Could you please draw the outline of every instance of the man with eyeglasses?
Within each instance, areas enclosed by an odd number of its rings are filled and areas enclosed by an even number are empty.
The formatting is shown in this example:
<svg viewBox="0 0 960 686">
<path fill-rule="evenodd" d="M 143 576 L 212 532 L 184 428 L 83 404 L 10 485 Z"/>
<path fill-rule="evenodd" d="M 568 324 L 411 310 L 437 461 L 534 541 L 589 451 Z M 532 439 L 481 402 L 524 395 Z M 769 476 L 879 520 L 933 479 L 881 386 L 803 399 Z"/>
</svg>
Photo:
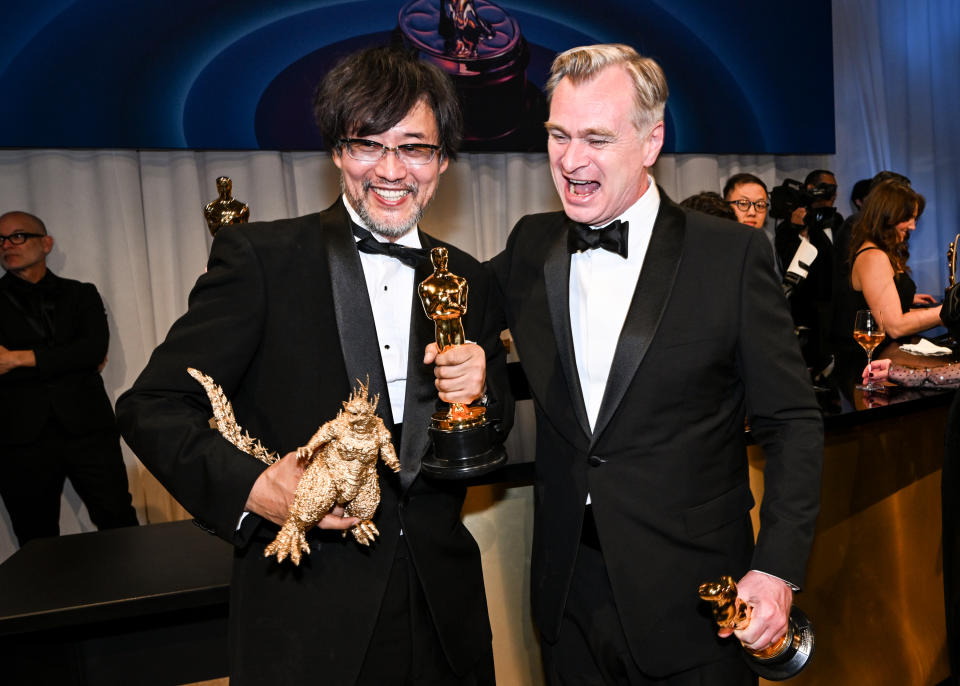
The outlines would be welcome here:
<svg viewBox="0 0 960 686">
<path fill-rule="evenodd" d="M 69 478 L 98 530 L 137 525 L 111 404 L 99 373 L 107 354 L 109 331 L 103 303 L 94 285 L 58 277 L 47 268 L 46 259 L 55 244 L 39 217 L 16 210 L 0 215 L 0 264 L 6 272 L 0 280 L 0 495 L 9 515 L 16 538 L 21 546 L 33 539 L 59 535 L 60 505 L 64 480 Z"/>
<path fill-rule="evenodd" d="M 733 209 L 739 222 L 757 228 L 764 228 L 766 221 L 769 204 L 768 193 L 766 185 L 761 179 L 750 173 L 739 173 L 730 177 L 724 186 L 723 197 Z"/>
<path fill-rule="evenodd" d="M 724 199 L 735 213 L 737 222 L 762 230 L 772 246 L 774 246 L 775 234 L 772 227 L 767 227 L 766 222 L 768 211 L 770 207 L 769 196 L 766 184 L 758 177 L 750 173 L 743 172 L 731 176 L 724 185 L 722 193 Z M 781 274 L 786 265 L 782 265 L 774 258 L 777 270 Z"/>
<path fill-rule="evenodd" d="M 754 607 L 750 626 L 734 633 L 750 648 L 763 649 L 783 636 L 794 591 L 803 581 L 818 502 L 823 423 L 799 355 L 766 238 L 752 228 L 675 205 L 649 176 L 664 141 L 667 83 L 659 64 L 624 45 L 597 45 L 570 49 L 555 58 L 548 87 L 547 147 L 551 171 L 564 211 L 521 217 L 492 266 L 503 295 L 508 324 L 529 383 L 537 414 L 536 497 L 531 592 L 548 685 L 737 686 L 756 683 L 735 640 L 718 640 L 716 626 L 695 592 L 701 583 L 728 574 L 737 578 L 740 597 Z M 763 447 L 767 461 L 759 537 L 754 547 L 744 424 L 747 415 L 755 441 Z"/>
<path fill-rule="evenodd" d="M 466 486 L 423 478 L 419 465 L 430 449 L 427 428 L 438 401 L 470 403 L 485 396 L 489 418 L 513 419 L 498 318 L 489 314 L 490 278 L 474 258 L 416 228 L 459 144 L 461 115 L 452 84 L 438 68 L 395 49 L 377 48 L 349 56 L 328 73 L 315 94 L 315 113 L 324 140 L 341 175 L 342 196 L 326 211 L 296 219 L 224 227 L 214 240 L 208 268 L 191 293 L 189 310 L 174 326 L 130 391 L 117 404 L 123 434 L 147 467 L 201 523 L 236 546 L 231 598 L 230 684 L 427 684 L 486 685 L 494 682 L 491 639 L 478 546 L 459 518 Z M 369 377 L 370 395 L 379 394 L 378 413 L 392 433 L 402 471 L 380 470 L 381 501 L 374 522 L 380 534 L 369 549 L 341 534 L 357 522 L 337 506 L 306 536 L 311 549 L 296 568 L 263 555 L 286 516 L 302 469 L 295 452 L 322 423 L 334 417 L 355 384 Z M 469 342 L 437 354 L 433 322 L 425 316 L 414 286 L 433 272 L 427 253 L 435 246 L 447 247 L 450 270 L 468 280 L 471 298 L 463 323 Z M 211 411 L 204 392 L 186 373 L 187 366 L 202 370 L 225 389 L 240 425 L 284 457 L 269 468 L 237 450 L 206 425 Z"/>
</svg>

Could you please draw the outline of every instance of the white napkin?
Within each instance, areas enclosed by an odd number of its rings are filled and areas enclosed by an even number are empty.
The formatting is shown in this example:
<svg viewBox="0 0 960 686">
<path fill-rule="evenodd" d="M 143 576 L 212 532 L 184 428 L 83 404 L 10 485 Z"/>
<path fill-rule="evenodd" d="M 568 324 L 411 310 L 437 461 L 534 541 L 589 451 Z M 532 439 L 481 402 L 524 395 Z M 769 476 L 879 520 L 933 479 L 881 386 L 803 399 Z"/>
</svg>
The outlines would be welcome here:
<svg viewBox="0 0 960 686">
<path fill-rule="evenodd" d="M 932 356 L 947 355 L 952 353 L 951 349 L 947 347 L 939 346 L 924 338 L 915 344 L 909 343 L 900 345 L 899 349 L 910 354 Z"/>
</svg>

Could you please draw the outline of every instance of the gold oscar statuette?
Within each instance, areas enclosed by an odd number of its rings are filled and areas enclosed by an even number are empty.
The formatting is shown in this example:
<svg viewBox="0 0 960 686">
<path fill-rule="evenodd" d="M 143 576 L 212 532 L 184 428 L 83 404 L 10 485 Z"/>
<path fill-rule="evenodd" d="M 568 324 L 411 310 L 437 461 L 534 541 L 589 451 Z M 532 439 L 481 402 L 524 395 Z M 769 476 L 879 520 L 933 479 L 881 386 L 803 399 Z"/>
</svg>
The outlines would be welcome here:
<svg viewBox="0 0 960 686">
<path fill-rule="evenodd" d="M 762 678 L 772 681 L 781 681 L 795 676 L 807 666 L 814 650 L 814 632 L 811 622 L 801 610 L 794 605 L 791 610 L 786 633 L 776 644 L 755 652 L 744 647 L 744 652 L 751 669 Z M 741 630 L 749 626 L 752 607 L 737 596 L 737 585 L 731 576 L 723 576 L 718 580 L 701 584 L 698 591 L 700 598 L 711 603 L 715 621 L 719 627 Z"/>
<path fill-rule="evenodd" d="M 960 242 L 960 234 L 957 234 L 952 242 L 949 243 L 947 252 L 948 272 L 948 281 L 947 288 L 956 284 L 956 267 L 957 247 Z"/>
<path fill-rule="evenodd" d="M 210 232 L 214 237 L 222 226 L 245 223 L 249 220 L 249 209 L 246 204 L 232 197 L 232 182 L 230 178 L 225 176 L 221 176 L 216 179 L 216 184 L 218 192 L 218 198 L 204 206 L 204 216 Z"/>
<path fill-rule="evenodd" d="M 956 234 L 954 240 L 949 244 L 947 252 L 948 280 L 944 293 L 941 312 L 941 319 L 948 329 L 947 337 L 941 337 L 943 345 L 948 345 L 955 350 L 958 343 L 956 331 L 960 317 L 960 288 L 956 281 L 957 251 L 960 246 L 960 234 Z"/>
<path fill-rule="evenodd" d="M 464 478 L 488 472 L 505 462 L 506 455 L 494 424 L 486 419 L 485 408 L 452 403 L 447 410 L 434 413 L 428 430 L 433 442 L 434 450 L 431 456 L 424 459 L 421 466 L 424 473 L 440 478 Z M 468 284 L 467 280 L 448 271 L 448 250 L 442 246 L 431 249 L 431 256 L 434 272 L 419 284 L 418 291 L 425 313 L 435 324 L 435 340 L 440 351 L 467 342 L 461 318 L 467 311 Z"/>
</svg>

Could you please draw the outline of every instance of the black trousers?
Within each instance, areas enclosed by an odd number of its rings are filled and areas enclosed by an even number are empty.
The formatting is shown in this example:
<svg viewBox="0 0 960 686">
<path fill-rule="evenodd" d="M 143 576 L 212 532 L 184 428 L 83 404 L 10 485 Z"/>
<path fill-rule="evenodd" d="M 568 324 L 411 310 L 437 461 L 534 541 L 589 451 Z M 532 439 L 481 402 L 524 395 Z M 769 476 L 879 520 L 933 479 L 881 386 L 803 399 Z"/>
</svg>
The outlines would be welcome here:
<svg viewBox="0 0 960 686">
<path fill-rule="evenodd" d="M 492 646 L 487 646 L 487 652 L 467 675 L 455 675 L 445 656 L 420 583 L 403 536 L 401 536 L 380 612 L 358 681 L 356 686 L 493 686 L 495 679 Z"/>
<path fill-rule="evenodd" d="M 730 659 L 718 661 L 663 678 L 655 678 L 643 673 L 633 660 L 617 609 L 592 514 L 592 508 L 588 506 L 576 563 L 557 642 L 553 644 L 541 640 L 541 647 L 546 681 L 549 686 L 757 686 L 757 678 L 739 655 L 734 653 Z"/>
<path fill-rule="evenodd" d="M 138 525 L 116 429 L 110 428 L 78 436 L 68 434 L 58 422 L 50 421 L 36 442 L 19 445 L 0 445 L 0 494 L 9 515 L 20 546 L 35 538 L 59 536 L 60 504 L 64 481 L 68 478 L 88 510 L 91 520 L 98 529 L 105 529 Z"/>
</svg>

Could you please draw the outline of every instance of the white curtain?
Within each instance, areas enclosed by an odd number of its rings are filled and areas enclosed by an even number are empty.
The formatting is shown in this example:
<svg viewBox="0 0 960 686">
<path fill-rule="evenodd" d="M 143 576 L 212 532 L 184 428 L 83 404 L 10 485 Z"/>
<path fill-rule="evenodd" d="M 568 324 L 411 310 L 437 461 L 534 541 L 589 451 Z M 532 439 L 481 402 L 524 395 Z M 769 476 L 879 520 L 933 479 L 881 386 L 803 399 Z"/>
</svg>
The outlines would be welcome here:
<svg viewBox="0 0 960 686">
<path fill-rule="evenodd" d="M 23 209 L 42 217 L 57 242 L 48 264 L 60 276 L 96 283 L 107 306 L 111 332 L 109 362 L 103 374 L 112 400 L 129 387 L 174 320 L 185 310 L 189 290 L 204 267 L 211 241 L 202 216 L 203 205 L 216 197 L 214 179 L 222 174 L 233 178 L 234 196 L 250 204 L 252 220 L 269 220 L 320 211 L 333 202 L 339 191 L 337 170 L 323 153 L 72 150 L 0 150 L 0 211 Z M 665 155 L 652 171 L 669 196 L 677 201 L 702 190 L 719 190 L 727 177 L 742 170 L 755 173 L 771 186 L 819 167 L 835 170 L 840 184 L 839 208 L 845 215 L 851 184 L 884 168 L 906 173 L 928 200 L 928 209 L 913 240 L 911 264 L 921 289 L 935 293 L 943 288 L 943 255 L 958 226 L 958 163 L 960 159 L 960 92 L 957 82 L 960 4 L 949 0 L 909 3 L 899 0 L 837 0 L 834 4 L 834 65 L 837 154 L 828 156 L 747 156 Z M 448 168 L 436 199 L 423 221 L 423 228 L 485 260 L 500 250 L 514 222 L 523 214 L 559 209 L 545 155 L 505 154 L 464 154 Z M 126 457 L 135 504 L 143 524 L 186 516 L 128 451 Z M 75 494 L 68 487 L 62 515 L 64 533 L 93 529 Z M 0 507 L 0 561 L 15 549 L 5 512 Z M 514 452 L 529 450 L 529 429 L 522 421 L 512 445 Z"/>
</svg>

